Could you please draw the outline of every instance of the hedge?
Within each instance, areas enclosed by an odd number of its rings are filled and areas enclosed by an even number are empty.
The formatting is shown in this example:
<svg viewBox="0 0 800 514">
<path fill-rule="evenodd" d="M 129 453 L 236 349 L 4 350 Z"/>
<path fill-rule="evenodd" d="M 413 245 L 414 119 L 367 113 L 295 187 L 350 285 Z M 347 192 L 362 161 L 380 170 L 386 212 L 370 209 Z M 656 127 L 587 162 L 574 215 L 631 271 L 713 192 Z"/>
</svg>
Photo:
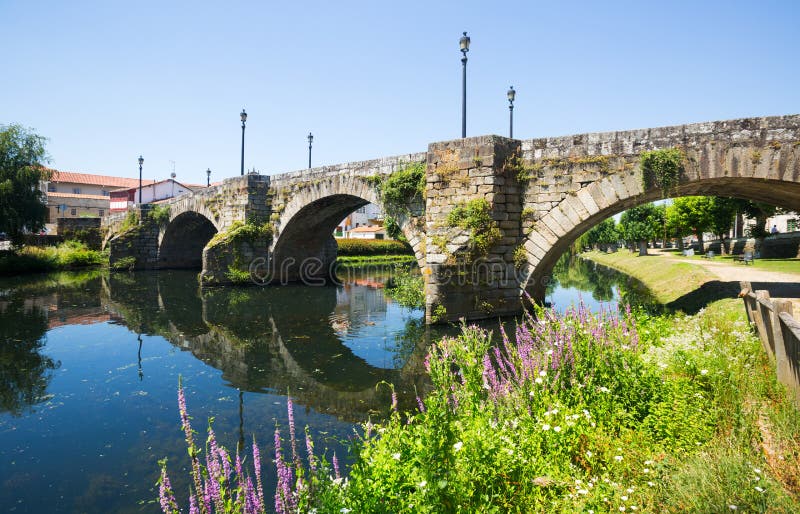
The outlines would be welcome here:
<svg viewBox="0 0 800 514">
<path fill-rule="evenodd" d="M 393 240 L 361 239 L 337 239 L 338 247 L 338 255 L 343 256 L 372 255 L 391 255 L 406 254 L 413 255 L 413 249 L 406 243 Z"/>
</svg>

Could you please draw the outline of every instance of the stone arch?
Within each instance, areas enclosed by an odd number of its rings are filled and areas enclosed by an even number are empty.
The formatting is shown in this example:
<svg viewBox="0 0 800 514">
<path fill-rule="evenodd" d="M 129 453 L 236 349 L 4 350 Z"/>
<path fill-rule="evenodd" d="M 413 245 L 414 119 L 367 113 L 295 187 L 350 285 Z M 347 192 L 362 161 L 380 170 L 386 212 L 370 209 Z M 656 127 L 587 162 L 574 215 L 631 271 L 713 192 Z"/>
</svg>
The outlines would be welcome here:
<svg viewBox="0 0 800 514">
<path fill-rule="evenodd" d="M 772 204 L 794 210 L 800 209 L 800 152 L 795 146 L 781 151 L 780 145 L 773 146 L 766 156 L 762 154 L 763 148 L 746 145 L 713 149 L 713 141 L 701 147 L 687 149 L 687 166 L 677 186 L 670 192 L 669 197 L 694 196 L 718 196 L 739 198 Z M 535 222 L 535 226 L 524 242 L 527 258 L 527 265 L 520 282 L 521 292 L 526 289 L 534 299 L 541 300 L 554 264 L 579 236 L 605 219 L 635 206 L 664 198 L 659 189 L 644 189 L 638 163 L 632 170 L 622 173 L 613 173 L 589 184 L 563 199 L 560 203 Z"/>
<path fill-rule="evenodd" d="M 161 230 L 159 237 L 157 267 L 163 269 L 202 269 L 203 263 L 203 250 L 212 237 L 218 232 L 218 228 L 207 216 L 191 210 L 171 214 L 169 223 Z"/>
<path fill-rule="evenodd" d="M 357 176 L 338 175 L 327 177 L 313 183 L 301 185 L 298 189 L 294 189 L 275 224 L 275 237 L 271 250 L 273 265 L 280 275 L 281 280 L 294 281 L 299 279 L 300 267 L 305 259 L 314 259 L 322 265 L 315 275 L 327 274 L 336 256 L 336 243 L 332 233 L 340 221 L 357 209 L 369 203 L 377 205 L 385 212 L 384 206 L 376 186 Z M 424 231 L 415 225 L 410 217 L 400 216 L 397 220 L 402 232 L 414 250 L 416 260 L 422 269 L 426 261 L 421 245 L 424 238 Z M 303 274 L 310 273 L 310 268 L 303 270 Z M 280 187 L 279 183 L 272 187 Z"/>
</svg>

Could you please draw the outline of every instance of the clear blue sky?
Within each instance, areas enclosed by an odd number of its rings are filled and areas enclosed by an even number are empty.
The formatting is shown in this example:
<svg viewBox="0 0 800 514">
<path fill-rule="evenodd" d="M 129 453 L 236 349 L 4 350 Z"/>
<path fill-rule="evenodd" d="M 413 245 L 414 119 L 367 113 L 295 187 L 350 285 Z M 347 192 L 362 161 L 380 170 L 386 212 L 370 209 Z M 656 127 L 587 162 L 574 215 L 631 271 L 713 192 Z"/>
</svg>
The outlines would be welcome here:
<svg viewBox="0 0 800 514">
<path fill-rule="evenodd" d="M 56 169 L 136 177 L 138 155 L 144 155 L 146 178 L 167 178 L 174 160 L 178 180 L 204 184 L 206 167 L 212 169 L 212 180 L 239 174 L 241 108 L 248 111 L 245 166 L 269 174 L 306 168 L 308 131 L 314 134 L 313 162 L 315 166 L 426 150 L 428 143 L 460 137 L 461 68 L 458 38 L 465 29 L 472 39 L 468 67 L 468 135 L 508 134 L 507 88 L 513 84 L 518 92 L 515 108 L 515 136 L 525 138 L 648 127 L 741 117 L 800 113 L 800 6 L 798 1 L 585 2 L 483 1 L 318 2 L 314 1 L 149 2 L 0 0 L 0 124 L 20 123 L 49 138 L 48 149 Z"/>
</svg>

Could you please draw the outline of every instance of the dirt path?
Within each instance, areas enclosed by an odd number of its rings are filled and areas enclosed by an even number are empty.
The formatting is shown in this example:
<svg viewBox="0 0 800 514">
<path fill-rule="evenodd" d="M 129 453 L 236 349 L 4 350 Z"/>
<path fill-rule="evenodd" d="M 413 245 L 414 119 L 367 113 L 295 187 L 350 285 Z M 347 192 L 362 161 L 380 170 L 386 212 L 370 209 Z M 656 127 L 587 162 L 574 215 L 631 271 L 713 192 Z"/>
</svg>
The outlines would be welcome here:
<svg viewBox="0 0 800 514">
<path fill-rule="evenodd" d="M 754 266 L 740 263 L 732 263 L 719 260 L 707 259 L 702 260 L 681 258 L 668 253 L 661 253 L 667 259 L 673 262 L 681 262 L 700 266 L 707 270 L 716 276 L 722 281 L 778 282 L 785 283 L 791 283 L 800 282 L 800 275 L 789 273 L 778 272 L 755 268 Z"/>
</svg>

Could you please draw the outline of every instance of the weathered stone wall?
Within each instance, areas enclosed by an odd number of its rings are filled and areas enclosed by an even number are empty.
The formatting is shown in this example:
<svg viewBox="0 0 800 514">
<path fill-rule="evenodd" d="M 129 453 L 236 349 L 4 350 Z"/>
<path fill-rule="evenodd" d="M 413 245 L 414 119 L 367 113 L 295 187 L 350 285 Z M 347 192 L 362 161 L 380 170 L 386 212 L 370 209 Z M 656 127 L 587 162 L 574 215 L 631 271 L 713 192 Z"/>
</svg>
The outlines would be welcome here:
<svg viewBox="0 0 800 514">
<path fill-rule="evenodd" d="M 429 145 L 427 168 L 426 213 L 426 309 L 428 321 L 454 320 L 463 317 L 474 319 L 516 313 L 520 310 L 519 283 L 514 263 L 514 253 L 521 240 L 521 213 L 520 190 L 512 160 L 519 153 L 519 142 L 496 136 L 484 136 Z M 480 232 L 451 223 L 447 216 L 456 208 L 469 206 L 474 200 L 485 200 L 488 204 L 496 235 L 490 237 L 492 242 L 488 248 L 477 248 L 475 234 Z"/>
<path fill-rule="evenodd" d="M 92 249 L 100 249 L 102 243 L 101 226 L 101 218 L 98 217 L 94 218 L 57 218 L 57 233 L 66 240 L 77 240 L 82 242 Z"/>
<path fill-rule="evenodd" d="M 770 235 L 760 240 L 753 238 L 745 238 L 725 239 L 724 244 L 726 254 L 740 255 L 745 251 L 757 252 L 760 258 L 779 258 L 783 259 L 792 258 L 800 258 L 800 232 L 793 232 L 789 233 Z M 723 241 L 714 241 L 704 242 L 704 248 L 703 252 L 712 251 L 716 252 L 719 256 L 722 252 Z M 693 243 L 693 247 L 699 252 L 698 243 Z"/>
<path fill-rule="evenodd" d="M 139 224 L 121 233 L 117 234 L 108 241 L 109 253 L 109 263 L 112 269 L 123 259 L 130 257 L 136 259 L 132 269 L 156 269 L 158 261 L 159 226 L 148 219 L 148 215 L 151 205 L 143 205 L 139 211 L 139 219 L 142 220 Z"/>
</svg>

